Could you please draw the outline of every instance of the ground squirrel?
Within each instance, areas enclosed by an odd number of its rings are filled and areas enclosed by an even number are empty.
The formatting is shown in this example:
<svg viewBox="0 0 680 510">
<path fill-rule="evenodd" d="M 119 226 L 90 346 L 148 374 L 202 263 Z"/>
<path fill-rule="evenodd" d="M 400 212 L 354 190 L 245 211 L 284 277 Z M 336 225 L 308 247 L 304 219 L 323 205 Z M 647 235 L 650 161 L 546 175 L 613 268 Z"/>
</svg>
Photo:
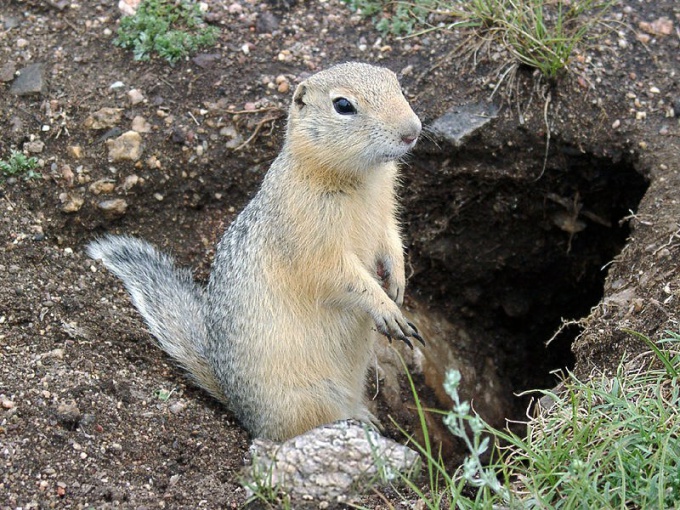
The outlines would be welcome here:
<svg viewBox="0 0 680 510">
<path fill-rule="evenodd" d="M 415 146 L 422 124 L 403 95 L 394 72 L 363 63 L 345 63 L 313 75 L 298 85 L 290 107 L 284 147 L 267 173 L 258 193 L 229 227 L 218 245 L 207 289 L 195 284 L 189 270 L 176 268 L 172 259 L 145 242 L 128 236 L 109 236 L 89 244 L 87 253 L 122 279 L 134 303 L 163 349 L 187 370 L 195 382 L 225 404 L 252 435 L 282 441 L 319 425 L 341 419 L 355 418 L 366 422 L 373 419 L 364 402 L 365 379 L 377 331 L 410 344 L 409 337 L 422 341 L 415 327 L 405 319 L 399 307 L 403 302 L 405 281 L 403 249 L 396 217 L 397 161 Z"/>
</svg>

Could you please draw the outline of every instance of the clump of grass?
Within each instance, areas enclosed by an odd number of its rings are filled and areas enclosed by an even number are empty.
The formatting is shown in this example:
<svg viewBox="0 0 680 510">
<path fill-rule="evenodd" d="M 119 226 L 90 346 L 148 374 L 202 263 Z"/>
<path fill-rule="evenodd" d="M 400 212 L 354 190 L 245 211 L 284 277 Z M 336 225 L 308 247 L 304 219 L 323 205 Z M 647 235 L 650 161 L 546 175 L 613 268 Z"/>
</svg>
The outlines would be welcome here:
<svg viewBox="0 0 680 510">
<path fill-rule="evenodd" d="M 469 45 L 474 48 L 488 42 L 497 43 L 504 47 L 515 62 L 537 69 L 547 78 L 554 79 L 567 67 L 577 47 L 584 43 L 594 25 L 600 22 L 615 0 L 415 0 L 411 1 L 369 0 L 345 0 L 355 9 L 360 9 L 364 15 L 373 19 L 379 30 L 397 35 L 410 35 L 417 31 L 446 30 L 469 28 L 475 30 L 479 43 Z M 429 24 L 427 19 L 437 19 L 436 25 Z"/>
<path fill-rule="evenodd" d="M 515 492 L 534 507 L 577 508 L 672 508 L 680 499 L 680 390 L 677 377 L 673 377 L 665 370 L 634 369 L 631 364 L 621 364 L 615 376 L 600 376 L 584 384 L 571 376 L 565 381 L 565 394 L 552 396 L 556 404 L 550 410 L 530 422 L 528 439 L 512 438 L 505 459 L 509 466 L 509 471 L 516 480 Z M 680 360 L 675 355 L 674 366 L 679 368 Z"/>
<path fill-rule="evenodd" d="M 38 160 L 34 157 L 29 157 L 19 151 L 11 151 L 8 160 L 0 160 L 0 173 L 3 178 L 22 176 L 25 180 L 36 179 L 42 177 L 39 173 L 34 171 L 38 164 Z"/>
<path fill-rule="evenodd" d="M 539 70 L 546 78 L 555 79 L 561 71 L 567 68 L 575 49 L 585 42 L 592 28 L 601 21 L 614 2 L 610 0 L 557 0 L 553 1 L 539 0 L 457 0 L 444 3 L 453 7 L 451 14 L 460 18 L 450 26 L 469 26 L 475 28 L 481 37 L 490 39 L 503 45 L 517 62 Z"/>
<path fill-rule="evenodd" d="M 218 36 L 218 28 L 205 25 L 203 16 L 197 3 L 187 0 L 143 0 L 134 16 L 127 16 L 121 19 L 118 35 L 115 44 L 124 48 L 132 49 L 135 60 L 149 60 L 154 53 L 173 64 L 182 58 L 195 52 L 202 47 L 214 45 Z"/>
<path fill-rule="evenodd" d="M 458 394 L 460 374 L 454 371 L 448 375 L 445 388 L 455 404 L 443 420 L 452 433 L 463 440 L 469 451 L 467 458 L 453 474 L 448 473 L 428 442 L 423 445 L 414 444 L 428 463 L 429 485 L 425 490 L 405 480 L 429 509 L 478 509 L 507 508 L 540 509 L 624 508 L 628 509 L 675 508 L 680 498 L 680 386 L 677 372 L 680 367 L 680 354 L 676 349 L 680 334 L 669 332 L 669 337 L 657 343 L 658 351 L 651 354 L 663 365 L 662 369 L 652 368 L 636 359 L 626 363 L 622 362 L 614 375 L 600 375 L 583 382 L 570 373 L 562 382 L 560 393 L 541 392 L 552 400 L 552 406 L 528 422 L 526 436 L 496 429 L 486 424 Z M 481 458 L 492 447 L 494 453 L 490 464 L 484 465 Z M 415 396 L 426 438 L 427 432 L 422 407 Z"/>
</svg>

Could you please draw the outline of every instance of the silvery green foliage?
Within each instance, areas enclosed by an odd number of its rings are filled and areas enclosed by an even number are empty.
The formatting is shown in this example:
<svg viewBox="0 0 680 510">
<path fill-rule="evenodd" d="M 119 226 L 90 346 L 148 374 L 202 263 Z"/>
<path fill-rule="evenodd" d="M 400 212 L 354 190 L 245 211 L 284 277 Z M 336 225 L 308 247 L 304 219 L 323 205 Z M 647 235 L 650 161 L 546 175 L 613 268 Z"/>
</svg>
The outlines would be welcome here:
<svg viewBox="0 0 680 510">
<path fill-rule="evenodd" d="M 488 429 L 488 425 L 472 410 L 468 401 L 461 401 L 458 391 L 461 380 L 461 373 L 456 370 L 450 370 L 444 383 L 444 389 L 454 402 L 453 408 L 445 417 L 443 421 L 451 433 L 462 440 L 470 453 L 465 459 L 461 468 L 462 476 L 467 483 L 478 488 L 487 487 L 505 501 L 509 501 L 509 492 L 499 481 L 494 470 L 483 465 L 481 458 L 489 449 L 490 443 L 489 436 L 482 436 L 483 432 Z"/>
</svg>

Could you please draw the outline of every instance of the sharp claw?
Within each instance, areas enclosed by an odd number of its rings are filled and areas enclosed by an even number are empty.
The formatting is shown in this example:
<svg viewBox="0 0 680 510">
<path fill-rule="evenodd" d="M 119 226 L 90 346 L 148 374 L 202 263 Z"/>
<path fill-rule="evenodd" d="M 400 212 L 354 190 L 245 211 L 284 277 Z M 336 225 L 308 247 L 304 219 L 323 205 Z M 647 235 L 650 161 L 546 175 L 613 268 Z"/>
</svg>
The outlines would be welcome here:
<svg viewBox="0 0 680 510">
<path fill-rule="evenodd" d="M 412 351 L 414 349 L 413 345 L 410 340 L 406 337 L 405 336 L 403 337 L 399 337 L 401 341 L 402 340 Z"/>
<path fill-rule="evenodd" d="M 423 338 L 418 333 L 414 333 L 412 336 L 416 339 L 424 346 L 426 345 Z"/>
<path fill-rule="evenodd" d="M 397 324 L 400 334 L 405 337 L 407 337 L 411 335 L 407 332 L 408 330 L 409 329 L 405 329 L 398 321 Z M 398 335 L 400 339 L 401 339 L 401 336 Z"/>
<path fill-rule="evenodd" d="M 412 322 L 408 322 L 407 320 L 407 324 L 417 333 L 419 333 L 419 331 L 417 327 Z M 414 334 L 413 336 L 415 336 Z"/>
</svg>

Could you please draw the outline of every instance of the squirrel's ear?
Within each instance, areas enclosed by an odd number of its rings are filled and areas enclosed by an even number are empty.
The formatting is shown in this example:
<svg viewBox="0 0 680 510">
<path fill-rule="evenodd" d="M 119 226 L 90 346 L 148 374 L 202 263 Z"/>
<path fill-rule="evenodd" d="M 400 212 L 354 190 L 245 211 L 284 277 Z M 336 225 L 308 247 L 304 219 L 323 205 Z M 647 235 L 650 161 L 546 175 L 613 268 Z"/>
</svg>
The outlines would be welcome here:
<svg viewBox="0 0 680 510">
<path fill-rule="evenodd" d="M 298 109 L 302 109 L 306 105 L 305 100 L 305 96 L 307 92 L 307 88 L 304 82 L 303 82 L 298 85 L 296 89 L 293 97 L 293 101 L 294 105 L 298 107 Z"/>
</svg>

